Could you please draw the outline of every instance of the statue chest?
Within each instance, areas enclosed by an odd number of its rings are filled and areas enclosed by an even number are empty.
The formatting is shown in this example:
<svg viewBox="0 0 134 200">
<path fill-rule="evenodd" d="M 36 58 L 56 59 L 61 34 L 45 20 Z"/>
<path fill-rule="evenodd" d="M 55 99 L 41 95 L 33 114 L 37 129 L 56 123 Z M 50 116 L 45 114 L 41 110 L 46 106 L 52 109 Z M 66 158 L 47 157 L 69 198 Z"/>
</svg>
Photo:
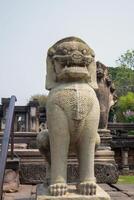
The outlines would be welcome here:
<svg viewBox="0 0 134 200">
<path fill-rule="evenodd" d="M 65 113 L 69 118 L 70 119 L 77 120 L 81 120 L 87 116 L 91 109 L 93 104 L 95 95 L 93 90 L 90 90 L 87 88 L 71 87 L 73 88 L 66 88 L 59 90 L 56 91 L 50 95 L 50 100 L 53 105 L 55 104 L 59 106 Z"/>
</svg>

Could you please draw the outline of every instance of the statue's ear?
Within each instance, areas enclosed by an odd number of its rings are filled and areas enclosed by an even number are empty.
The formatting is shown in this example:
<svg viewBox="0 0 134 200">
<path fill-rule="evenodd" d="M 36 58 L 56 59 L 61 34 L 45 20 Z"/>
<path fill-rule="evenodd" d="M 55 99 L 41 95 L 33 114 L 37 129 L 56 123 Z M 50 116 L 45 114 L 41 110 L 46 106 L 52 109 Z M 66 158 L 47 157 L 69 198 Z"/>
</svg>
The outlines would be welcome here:
<svg viewBox="0 0 134 200">
<path fill-rule="evenodd" d="M 89 82 L 88 82 L 91 87 L 96 90 L 97 88 L 98 90 L 98 87 L 96 75 L 96 62 L 93 60 L 90 64 L 88 68 L 89 74 L 90 74 L 90 78 Z"/>
<path fill-rule="evenodd" d="M 53 62 L 52 59 L 53 53 L 51 49 L 50 50 L 49 48 L 48 53 L 46 64 L 47 68 L 46 81 L 45 86 L 47 90 L 51 90 L 53 88 L 57 85 L 56 82 L 56 75 Z"/>
</svg>

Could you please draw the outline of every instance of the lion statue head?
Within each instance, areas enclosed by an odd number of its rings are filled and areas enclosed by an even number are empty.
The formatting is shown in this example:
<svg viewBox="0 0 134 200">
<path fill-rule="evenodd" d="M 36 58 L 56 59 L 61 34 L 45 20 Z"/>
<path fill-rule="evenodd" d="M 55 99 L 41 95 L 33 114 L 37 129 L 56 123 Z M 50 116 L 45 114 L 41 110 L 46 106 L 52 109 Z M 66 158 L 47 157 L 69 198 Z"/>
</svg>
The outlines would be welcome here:
<svg viewBox="0 0 134 200">
<path fill-rule="evenodd" d="M 77 82 L 79 81 L 86 82 L 92 87 L 97 90 L 96 74 L 96 70 L 95 55 L 93 50 L 82 40 L 78 38 L 74 37 L 69 37 L 61 40 L 56 43 L 48 50 L 47 59 L 47 66 L 46 85 L 46 89 L 50 90 L 54 88 L 62 82 L 72 82 L 76 81 Z"/>
</svg>

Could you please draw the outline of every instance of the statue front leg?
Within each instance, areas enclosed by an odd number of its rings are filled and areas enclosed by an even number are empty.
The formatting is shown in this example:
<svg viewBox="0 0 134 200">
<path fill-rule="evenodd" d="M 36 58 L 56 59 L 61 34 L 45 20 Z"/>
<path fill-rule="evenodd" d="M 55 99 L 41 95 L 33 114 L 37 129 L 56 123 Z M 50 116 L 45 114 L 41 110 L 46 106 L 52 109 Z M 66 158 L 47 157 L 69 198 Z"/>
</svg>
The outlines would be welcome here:
<svg viewBox="0 0 134 200">
<path fill-rule="evenodd" d="M 95 138 L 97 134 L 95 129 L 95 132 L 91 131 L 90 133 L 91 129 L 89 131 L 88 127 L 83 134 L 82 137 L 80 144 L 79 150 L 79 154 L 80 170 L 80 183 L 78 187 L 79 193 L 85 195 L 95 195 L 96 193 L 96 180 L 94 174 L 94 158 L 95 148 L 96 138 Z"/>
<path fill-rule="evenodd" d="M 52 196 L 61 196 L 66 194 L 67 190 L 67 186 L 66 182 L 67 176 L 67 161 L 69 145 L 70 141 L 70 137 L 68 127 L 68 122 L 66 117 L 63 111 L 57 106 L 55 106 L 52 112 L 51 111 L 49 116 L 48 114 L 48 125 L 50 141 L 51 161 L 51 178 L 50 182 L 49 191 Z"/>
</svg>

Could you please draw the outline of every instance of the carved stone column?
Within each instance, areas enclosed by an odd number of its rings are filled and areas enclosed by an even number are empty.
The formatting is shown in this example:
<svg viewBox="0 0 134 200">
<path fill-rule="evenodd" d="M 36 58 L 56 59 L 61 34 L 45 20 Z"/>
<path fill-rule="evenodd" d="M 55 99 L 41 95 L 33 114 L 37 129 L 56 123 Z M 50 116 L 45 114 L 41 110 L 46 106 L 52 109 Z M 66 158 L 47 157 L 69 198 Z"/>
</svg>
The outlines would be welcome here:
<svg viewBox="0 0 134 200">
<path fill-rule="evenodd" d="M 129 148 L 122 148 L 121 155 L 122 153 L 122 167 L 123 173 L 128 173 L 129 171 L 128 158 L 128 154 Z"/>
</svg>

